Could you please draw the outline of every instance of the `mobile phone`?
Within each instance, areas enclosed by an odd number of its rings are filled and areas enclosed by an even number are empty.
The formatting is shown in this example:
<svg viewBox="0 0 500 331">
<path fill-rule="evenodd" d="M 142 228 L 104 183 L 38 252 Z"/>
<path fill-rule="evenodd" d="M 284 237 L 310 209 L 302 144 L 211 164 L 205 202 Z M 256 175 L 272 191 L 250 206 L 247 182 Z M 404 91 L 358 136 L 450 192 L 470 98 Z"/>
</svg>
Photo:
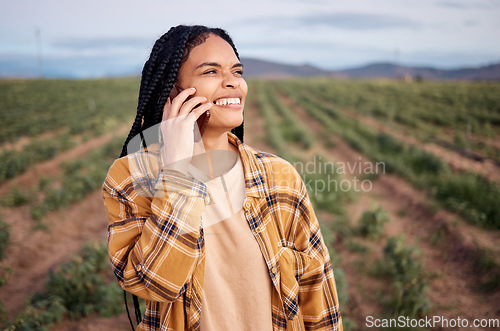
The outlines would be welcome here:
<svg viewBox="0 0 500 331">
<path fill-rule="evenodd" d="M 199 130 L 200 135 L 199 138 L 197 134 L 195 134 L 195 141 L 198 142 L 201 138 L 206 128 L 211 115 L 210 110 L 207 110 L 197 119 L 197 123 Z M 179 84 L 175 83 L 173 89 L 175 89 L 175 94 L 174 92 L 173 96 L 171 92 L 171 98 L 172 98 L 176 97 L 179 93 L 183 91 L 183 89 Z M 186 101 L 192 98 L 194 96 L 190 95 L 186 100 Z"/>
</svg>

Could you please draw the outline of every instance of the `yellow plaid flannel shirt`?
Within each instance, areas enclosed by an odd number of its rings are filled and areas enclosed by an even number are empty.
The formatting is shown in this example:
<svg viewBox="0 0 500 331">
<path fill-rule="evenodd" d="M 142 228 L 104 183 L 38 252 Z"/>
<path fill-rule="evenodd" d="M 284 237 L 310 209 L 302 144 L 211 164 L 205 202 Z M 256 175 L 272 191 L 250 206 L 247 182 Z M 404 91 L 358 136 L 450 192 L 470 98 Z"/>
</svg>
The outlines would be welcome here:
<svg viewBox="0 0 500 331">
<path fill-rule="evenodd" d="M 143 151 L 116 160 L 109 170 L 103 186 L 103 195 L 108 217 L 108 248 L 115 275 L 124 289 L 146 300 L 146 311 L 137 330 L 198 330 L 202 311 L 201 300 L 203 289 L 205 253 L 201 214 L 205 205 L 210 203 L 210 196 L 204 183 L 176 171 L 137 164 L 136 160 L 161 160 L 157 150 Z M 273 330 L 343 330 L 333 272 L 328 252 L 323 240 L 318 222 L 309 199 L 304 183 L 292 165 L 277 156 L 255 150 L 244 144 L 235 136 L 229 133 L 229 141 L 238 148 L 245 174 L 246 193 L 244 212 L 249 228 L 259 245 L 267 266 L 273 284 L 272 303 Z M 250 306 L 247 314 L 253 314 Z M 186 231 L 194 226 L 194 231 Z"/>
</svg>

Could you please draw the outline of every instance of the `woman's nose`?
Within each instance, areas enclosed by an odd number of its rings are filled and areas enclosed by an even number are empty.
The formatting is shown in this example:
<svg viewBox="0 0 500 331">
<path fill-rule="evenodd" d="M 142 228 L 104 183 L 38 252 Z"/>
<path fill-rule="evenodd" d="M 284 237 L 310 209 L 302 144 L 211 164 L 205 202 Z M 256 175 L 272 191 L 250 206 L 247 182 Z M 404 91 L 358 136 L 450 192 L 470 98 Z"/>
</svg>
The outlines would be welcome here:
<svg viewBox="0 0 500 331">
<path fill-rule="evenodd" d="M 231 72 L 231 74 L 227 74 L 224 76 L 223 85 L 224 87 L 229 88 L 238 88 L 240 84 L 240 80 L 237 76 L 236 78 Z"/>
</svg>

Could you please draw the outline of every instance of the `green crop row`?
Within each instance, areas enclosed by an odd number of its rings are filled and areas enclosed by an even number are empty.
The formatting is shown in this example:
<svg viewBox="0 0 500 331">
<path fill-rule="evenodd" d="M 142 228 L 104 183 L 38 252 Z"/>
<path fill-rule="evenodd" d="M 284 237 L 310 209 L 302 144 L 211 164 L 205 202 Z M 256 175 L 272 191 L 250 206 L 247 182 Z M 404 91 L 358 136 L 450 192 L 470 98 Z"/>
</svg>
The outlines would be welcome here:
<svg viewBox="0 0 500 331">
<path fill-rule="evenodd" d="M 76 319 L 96 313 L 104 317 L 109 317 L 123 312 L 122 292 L 111 271 L 106 244 L 99 244 L 95 243 L 86 246 L 80 255 L 73 258 L 70 262 L 63 264 L 49 273 L 49 278 L 45 285 L 45 290 L 35 294 L 29 302 L 29 306 L 24 311 L 15 321 L 0 326 L 4 330 L 48 330 L 51 325 L 60 321 L 66 316 L 72 319 Z"/>
<path fill-rule="evenodd" d="M 6 223 L 1 214 L 0 217 L 0 261 L 4 259 L 6 256 L 6 250 L 9 243 L 10 233 L 9 225 Z M 2 283 L 0 280 L 0 284 Z"/>
<path fill-rule="evenodd" d="M 115 138 L 114 140 L 100 148 L 93 150 L 84 157 L 67 162 L 63 166 L 64 170 L 64 174 L 60 185 L 56 187 L 53 182 L 45 178 L 40 179 L 40 189 L 43 193 L 43 200 L 35 202 L 31 209 L 31 215 L 34 220 L 39 221 L 49 212 L 66 207 L 70 204 L 81 200 L 90 193 L 101 187 L 110 165 L 114 160 L 123 142 L 123 138 Z"/>
<path fill-rule="evenodd" d="M 311 93 L 318 93 L 337 106 L 349 108 L 367 115 L 371 115 L 385 119 L 390 119 L 412 127 L 429 124 L 442 127 L 457 127 L 472 122 L 473 133 L 484 134 L 485 125 L 500 126 L 500 85 L 493 83 L 463 82 L 428 82 L 417 84 L 404 84 L 394 81 L 336 80 L 332 79 L 326 80 L 314 79 L 296 81 L 300 87 Z"/>
<path fill-rule="evenodd" d="M 391 237 L 387 239 L 383 257 L 378 264 L 378 272 L 382 275 L 387 276 L 391 279 L 393 294 L 391 299 L 386 301 L 391 310 L 391 316 L 405 316 L 411 318 L 420 317 L 426 314 L 430 309 L 430 302 L 426 294 L 428 280 L 423 267 L 419 259 L 417 249 L 410 247 L 404 247 L 405 240 L 403 236 Z"/>
<path fill-rule="evenodd" d="M 89 80 L 80 81 L 72 80 L 52 80 L 0 81 L 0 145 L 5 142 L 13 142 L 23 136 L 34 136 L 42 133 L 64 128 L 71 134 L 81 133 L 85 131 L 100 133 L 122 122 L 124 118 L 132 117 L 136 107 L 138 80 L 133 78 Z"/>
<path fill-rule="evenodd" d="M 385 223 L 388 223 L 390 220 L 388 213 L 380 207 L 373 210 L 365 210 L 359 220 L 359 226 L 358 230 L 361 235 L 369 238 L 374 240 L 380 238 L 383 232 Z"/>
<path fill-rule="evenodd" d="M 1 262 L 5 259 L 6 255 L 6 251 L 9 244 L 10 234 L 10 229 L 8 224 L 4 220 L 0 213 L 0 288 L 5 284 L 7 280 L 7 276 L 9 272 L 9 268 L 5 267 Z M 6 309 L 2 301 L 0 299 L 0 321 L 5 320 Z"/>
<path fill-rule="evenodd" d="M 303 148 L 308 149 L 314 145 L 314 137 L 310 130 L 308 129 L 293 111 L 280 100 L 280 97 L 276 91 L 269 83 L 262 89 L 261 93 L 267 93 L 267 100 L 283 120 L 280 124 L 280 129 L 284 139 L 290 142 L 298 142 Z"/>
<path fill-rule="evenodd" d="M 259 86 L 263 83 L 257 83 L 256 81 L 255 86 L 258 86 L 259 93 L 258 93 L 256 101 L 257 106 L 260 110 L 261 115 L 263 117 L 267 140 L 271 147 L 275 149 L 276 153 L 285 159 L 290 160 L 293 158 L 289 153 L 287 149 L 287 143 L 279 129 L 279 124 L 281 120 L 276 113 L 274 109 L 271 105 L 269 99 L 269 95 Z"/>
<path fill-rule="evenodd" d="M 63 134 L 53 138 L 33 141 L 23 147 L 22 151 L 10 150 L 3 150 L 0 154 L 0 158 L 2 161 L 0 164 L 0 184 L 6 180 L 14 177 L 27 171 L 29 167 L 39 162 L 48 160 L 56 156 L 59 152 L 68 150 L 73 147 L 75 143 L 68 134 Z"/>
<path fill-rule="evenodd" d="M 402 84 L 401 82 L 317 79 L 297 80 L 293 83 L 296 88 L 320 98 L 346 111 L 350 111 L 374 117 L 388 126 L 398 122 L 405 132 L 410 133 L 423 140 L 446 141 L 446 148 L 461 150 L 465 149 L 474 151 L 498 160 L 500 156 L 500 150 L 494 146 L 477 137 L 495 138 L 499 131 L 500 123 L 500 89 L 499 84 L 472 82 L 428 82 L 421 84 Z"/>
<path fill-rule="evenodd" d="M 442 159 L 415 146 L 404 143 L 389 134 L 376 131 L 343 114 L 325 101 L 309 95 L 292 85 L 283 82 L 277 86 L 281 91 L 294 99 L 298 106 L 302 107 L 314 118 L 323 124 L 324 128 L 331 134 L 338 134 L 354 148 L 377 162 L 382 162 L 386 165 L 384 171 L 399 174 L 417 188 L 425 189 L 446 208 L 461 213 L 470 223 L 487 228 L 500 229 L 500 211 L 496 206 L 500 205 L 500 189 L 495 182 L 490 182 L 479 175 L 468 172 L 452 172 Z"/>
</svg>

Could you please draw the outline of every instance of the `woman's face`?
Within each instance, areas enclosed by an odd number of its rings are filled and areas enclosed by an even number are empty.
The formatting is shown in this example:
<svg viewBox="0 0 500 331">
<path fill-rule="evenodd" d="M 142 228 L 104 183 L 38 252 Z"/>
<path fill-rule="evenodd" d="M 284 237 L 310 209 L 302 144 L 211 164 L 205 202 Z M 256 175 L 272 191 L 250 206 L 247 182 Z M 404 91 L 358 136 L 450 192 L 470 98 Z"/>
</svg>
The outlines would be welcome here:
<svg viewBox="0 0 500 331">
<path fill-rule="evenodd" d="M 238 59 L 231 46 L 224 40 L 218 36 L 214 35 L 210 35 L 206 41 L 192 49 L 188 58 L 182 65 L 179 71 L 177 83 L 184 89 L 192 87 L 196 88 L 195 96 L 203 96 L 207 98 L 207 102 L 214 104 L 210 110 L 211 116 L 206 131 L 207 135 L 210 132 L 220 134 L 238 126 L 243 122 L 243 112 L 244 104 L 248 89 L 247 83 L 242 77 L 242 64 Z"/>
</svg>

